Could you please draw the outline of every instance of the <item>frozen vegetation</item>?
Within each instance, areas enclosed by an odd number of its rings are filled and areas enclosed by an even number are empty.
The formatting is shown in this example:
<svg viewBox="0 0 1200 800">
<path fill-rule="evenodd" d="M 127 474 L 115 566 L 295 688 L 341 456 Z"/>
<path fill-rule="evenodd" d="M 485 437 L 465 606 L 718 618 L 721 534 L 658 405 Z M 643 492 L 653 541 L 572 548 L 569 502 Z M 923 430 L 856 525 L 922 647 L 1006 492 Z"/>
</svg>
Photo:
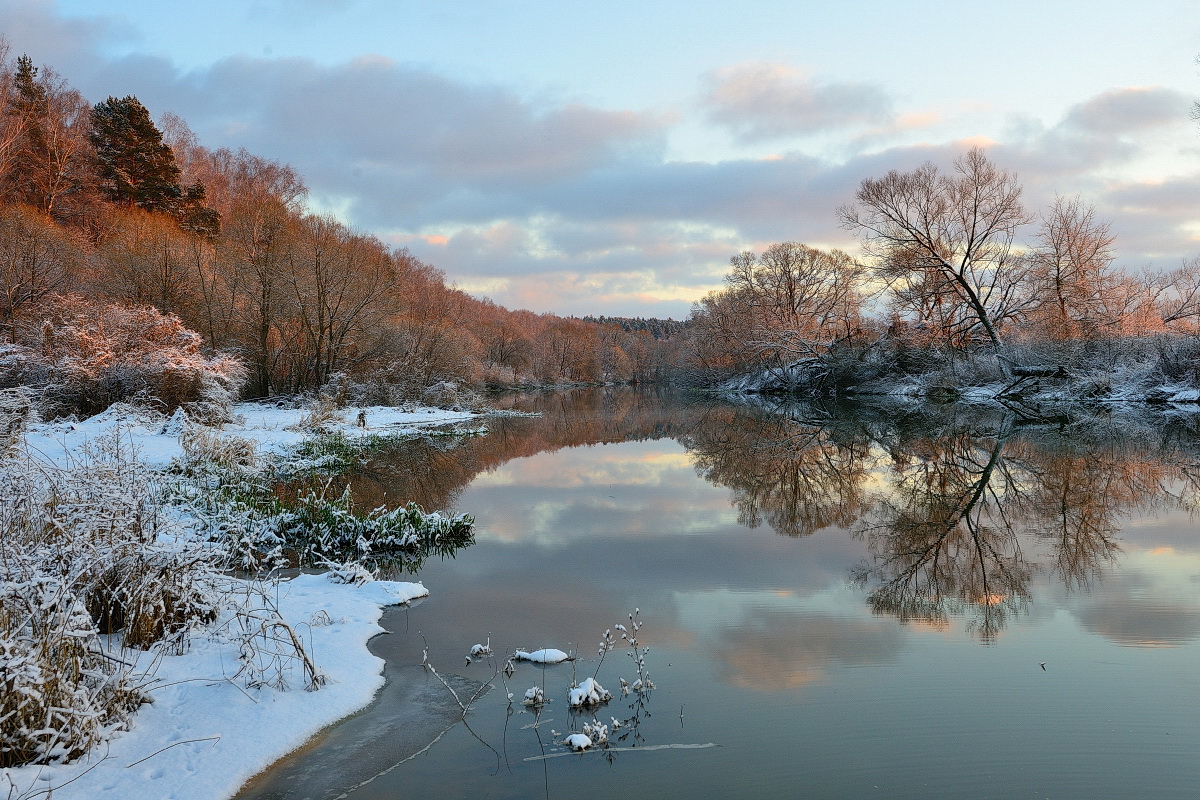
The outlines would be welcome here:
<svg viewBox="0 0 1200 800">
<path fill-rule="evenodd" d="M 803 396 L 892 396 L 940 401 L 957 400 L 1003 404 L 1017 410 L 1030 404 L 1113 406 L 1125 405 L 1187 409 L 1200 404 L 1200 342 L 1192 337 L 1161 335 L 1110 341 L 1008 346 L 1003 357 L 987 352 L 967 354 L 936 348 L 910 348 L 898 342 L 878 342 L 862 348 L 848 347 L 819 359 L 807 358 L 729 378 L 717 385 L 717 391 L 725 395 L 766 394 L 791 394 Z"/>
<path fill-rule="evenodd" d="M 237 405 L 221 428 L 120 403 L 89 419 L 42 423 L 19 391 L 2 394 L 0 469 L 0 717 L 0 791 L 9 797 L 227 797 L 252 776 L 326 725 L 368 703 L 381 682 L 381 662 L 365 649 L 383 607 L 426 595 L 421 584 L 376 581 L 371 567 L 391 557 L 413 557 L 470 542 L 471 518 L 424 513 L 418 507 L 357 511 L 348 497 L 310 489 L 285 502 L 270 489 L 277 476 L 305 472 L 319 479 L 377 437 L 415 432 L 433 425 L 467 422 L 471 414 L 419 407 L 347 409 Z M 284 580 L 271 577 L 274 566 L 322 565 L 327 571 Z M 249 567 L 261 578 L 235 578 Z"/>
</svg>

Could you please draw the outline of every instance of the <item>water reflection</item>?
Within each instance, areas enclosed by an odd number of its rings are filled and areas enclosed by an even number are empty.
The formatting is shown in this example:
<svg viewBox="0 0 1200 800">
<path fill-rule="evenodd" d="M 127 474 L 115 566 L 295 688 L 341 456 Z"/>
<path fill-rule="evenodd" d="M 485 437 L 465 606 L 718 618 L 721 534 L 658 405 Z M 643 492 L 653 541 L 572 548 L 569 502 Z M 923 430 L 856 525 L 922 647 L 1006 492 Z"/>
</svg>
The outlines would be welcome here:
<svg viewBox="0 0 1200 800">
<path fill-rule="evenodd" d="M 1032 582 L 1045 575 L 1068 591 L 1085 590 L 1110 569 L 1121 550 L 1118 534 L 1131 517 L 1194 510 L 1198 496 L 1192 432 L 1179 422 L 1140 424 L 1134 419 L 1032 426 L 1002 410 L 945 406 L 822 406 L 793 403 L 754 408 L 616 389 L 506 396 L 507 406 L 543 416 L 490 418 L 486 437 L 432 437 L 381 453 L 349 481 L 360 505 L 380 505 L 415 500 L 427 508 L 451 508 L 466 485 L 503 487 L 515 481 L 509 462 L 564 448 L 671 438 L 679 441 L 699 477 L 730 490 L 738 524 L 752 529 L 764 525 L 787 537 L 804 537 L 833 528 L 863 541 L 868 554 L 851 572 L 873 612 L 936 625 L 966 615 L 968 629 L 989 642 L 1030 605 Z M 612 455 L 546 466 L 554 473 L 520 479 L 537 484 L 537 496 L 494 512 L 488 533 L 511 540 L 532 535 L 546 541 L 568 535 L 598 535 L 596 524 L 649 535 L 659 523 L 702 530 L 721 511 L 692 493 L 678 480 L 679 455 L 654 451 L 634 465 Z"/>
<path fill-rule="evenodd" d="M 465 731 L 451 732 L 423 759 L 405 765 L 362 796 L 648 796 L 992 796 L 1188 796 L 1200 775 L 1192 752 L 1197 718 L 1194 663 L 1200 637 L 1200 548 L 1194 528 L 1193 436 L 1173 423 L 1030 426 L 1008 415 L 965 408 L 786 406 L 767 409 L 609 391 L 513 398 L 514 408 L 544 411 L 543 417 L 489 420 L 492 435 L 456 441 L 433 439 L 380 457 L 354 485 L 364 503 L 415 501 L 477 515 L 477 543 L 450 561 L 430 561 L 418 576 L 431 589 L 431 600 L 405 614 L 404 628 L 422 634 L 377 639 L 390 665 L 419 665 L 426 647 L 439 667 L 479 681 L 492 674 L 491 664 L 453 665 L 488 635 L 498 651 L 549 646 L 580 650 L 583 661 L 542 672 L 522 663 L 507 688 L 519 694 L 532 684 L 549 686 L 551 728 L 565 729 L 564 689 L 573 674 L 592 675 L 596 637 L 638 605 L 646 619 L 656 691 L 638 732 L 647 744 L 717 742 L 714 750 L 624 753 L 611 765 L 596 756 L 523 761 L 544 751 L 522 708 L 507 718 L 502 692 L 492 692 L 471 715 L 472 729 L 507 758 L 498 774 L 494 754 Z M 609 688 L 628 673 L 624 658 L 608 658 L 597 678 Z"/>
<path fill-rule="evenodd" d="M 815 408 L 792 404 L 750 414 L 734 408 L 705 418 L 724 417 L 721 424 L 698 426 L 683 440 L 693 454 L 699 475 L 733 489 L 740 521 L 752 527 L 764 519 L 782 535 L 801 536 L 835 525 L 866 541 L 870 556 L 852 572 L 875 612 L 937 624 L 954 615 L 970 615 L 969 629 L 989 641 L 1029 605 L 1031 581 L 1046 572 L 1069 590 L 1085 589 L 1111 566 L 1120 550 L 1117 534 L 1131 516 L 1195 508 L 1192 460 L 1176 436 L 1148 436 L 1145 428 L 1122 424 L 1034 427 L 1001 412 L 977 409 Z"/>
</svg>

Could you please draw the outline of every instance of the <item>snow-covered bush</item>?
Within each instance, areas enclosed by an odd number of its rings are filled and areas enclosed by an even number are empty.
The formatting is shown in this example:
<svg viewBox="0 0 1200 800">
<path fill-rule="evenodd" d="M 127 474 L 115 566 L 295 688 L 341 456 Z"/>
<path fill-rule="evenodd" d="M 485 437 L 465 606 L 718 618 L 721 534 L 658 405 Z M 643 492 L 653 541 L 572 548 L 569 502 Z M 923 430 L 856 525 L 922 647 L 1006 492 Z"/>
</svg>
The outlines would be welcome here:
<svg viewBox="0 0 1200 800">
<path fill-rule="evenodd" d="M 215 619 L 217 602 L 210 584 L 214 574 L 211 550 L 184 545 L 158 501 L 156 482 L 116 435 L 96 442 L 64 468 L 41 460 L 20 446 L 0 458 L 0 656 L 0 765 L 76 757 L 120 725 L 142 698 L 131 681 L 126 660 L 106 653 L 99 635 L 120 632 L 123 645 L 142 648 L 171 637 L 178 643 L 193 625 Z"/>
<path fill-rule="evenodd" d="M 302 564 L 327 559 L 356 559 L 368 564 L 376 564 L 397 558 L 414 557 L 431 553 L 449 553 L 471 542 L 473 519 L 470 515 L 445 515 L 425 512 L 414 503 L 392 509 L 378 508 L 362 513 L 356 512 L 348 487 L 341 495 L 329 497 L 328 485 L 300 493 L 293 504 L 263 522 L 265 527 L 286 543 L 287 548 L 296 552 Z"/>
<path fill-rule="evenodd" d="M 37 386 L 52 411 L 94 413 L 115 402 L 143 397 L 168 411 L 183 405 L 195 404 L 196 417 L 215 418 L 227 413 L 228 397 L 243 381 L 246 372 L 240 360 L 228 355 L 209 357 L 202 352 L 202 339 L 174 316 L 163 314 L 150 306 L 130 307 L 71 296 L 51 296 L 35 312 L 29 312 L 14 332 L 16 341 L 0 351 L 0 386 Z"/>
<path fill-rule="evenodd" d="M 101 654 L 97 629 L 83 603 L 64 578 L 43 574 L 35 554 L 16 554 L 5 546 L 0 587 L 0 767 L 73 758 L 82 754 L 111 730 L 119 729 L 144 698 L 131 683 L 125 667 Z"/>
<path fill-rule="evenodd" d="M 436 407 L 457 410 L 481 410 L 487 406 L 479 393 L 463 385 L 449 381 L 442 381 L 426 387 L 421 395 L 422 402 Z"/>
<path fill-rule="evenodd" d="M 281 476 L 234 462 L 197 459 L 181 463 L 173 490 L 174 501 L 183 504 L 211 540 L 232 559 L 232 566 L 252 572 L 288 566 L 314 565 L 330 561 L 360 561 L 370 570 L 399 561 L 413 568 L 430 554 L 448 555 L 473 541 L 472 516 L 427 513 L 414 503 L 396 509 L 376 508 L 365 512 L 356 510 L 348 487 L 338 493 L 329 480 L 318 479 L 316 485 L 301 489 L 292 496 L 276 492 L 275 479 Z M 292 471 L 284 466 L 282 475 L 291 477 Z M 219 450 L 211 447 L 208 451 L 221 455 Z M 316 437 L 320 442 L 335 437 Z M 198 449 L 192 452 L 200 456 L 205 451 Z"/>
<path fill-rule="evenodd" d="M 32 406 L 25 393 L 18 389 L 0 390 L 0 457 L 8 454 L 23 441 L 23 436 L 32 410 Z"/>
</svg>

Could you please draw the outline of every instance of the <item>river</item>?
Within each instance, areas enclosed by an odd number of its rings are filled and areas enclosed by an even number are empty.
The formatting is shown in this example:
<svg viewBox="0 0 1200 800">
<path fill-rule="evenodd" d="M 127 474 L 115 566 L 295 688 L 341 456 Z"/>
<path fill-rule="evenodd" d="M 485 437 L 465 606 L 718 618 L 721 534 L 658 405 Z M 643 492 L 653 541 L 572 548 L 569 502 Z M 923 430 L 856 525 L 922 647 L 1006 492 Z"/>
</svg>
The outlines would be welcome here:
<svg viewBox="0 0 1200 800">
<path fill-rule="evenodd" d="M 506 396 L 504 403 L 542 416 L 490 419 L 488 436 L 418 440 L 380 453 L 348 481 L 362 506 L 406 502 L 476 515 L 476 542 L 450 558 L 429 560 L 416 571 L 432 596 L 414 608 L 390 611 L 373 649 L 387 660 L 389 685 L 374 706 L 330 731 L 248 788 L 246 798 L 606 797 L 1193 798 L 1200 784 L 1200 528 L 1200 443 L 1188 418 L 1102 416 L 1041 422 L 975 406 L 782 406 L 766 409 L 621 389 Z M 636 609 L 652 691 L 621 695 L 620 682 L 638 677 L 618 629 Z M 592 675 L 617 695 L 602 708 L 580 716 L 567 709 L 568 686 Z M 548 667 L 518 662 L 511 678 L 498 671 L 513 650 L 542 647 L 576 651 L 580 660 Z M 557 742 L 594 718 L 608 725 L 608 746 L 573 755 Z M 471 704 L 465 723 L 447 688 L 420 667 L 424 654 L 467 702 L 481 683 L 495 685 Z M 519 702 L 531 686 L 543 687 L 549 702 L 537 713 Z M 495 656 L 465 660 L 472 646 L 489 640 Z M 596 653 L 607 629 L 616 641 L 601 663 Z"/>
</svg>

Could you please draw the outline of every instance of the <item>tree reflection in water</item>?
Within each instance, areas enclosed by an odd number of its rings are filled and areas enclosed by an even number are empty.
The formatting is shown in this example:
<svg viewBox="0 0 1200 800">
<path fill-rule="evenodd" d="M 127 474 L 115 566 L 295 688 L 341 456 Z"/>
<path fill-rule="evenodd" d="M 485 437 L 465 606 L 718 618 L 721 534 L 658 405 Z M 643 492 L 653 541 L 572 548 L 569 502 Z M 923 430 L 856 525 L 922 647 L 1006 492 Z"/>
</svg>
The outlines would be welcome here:
<svg viewBox="0 0 1200 800">
<path fill-rule="evenodd" d="M 958 406 L 777 403 L 756 408 L 621 389 L 509 396 L 508 404 L 543 416 L 488 419 L 489 435 L 464 439 L 428 438 L 385 451 L 348 479 L 360 507 L 416 502 L 427 508 L 451 509 L 459 492 L 478 476 L 514 459 L 567 447 L 673 437 L 685 446 L 700 477 L 731 490 L 740 523 L 753 529 L 765 524 L 786 537 L 804 537 L 824 529 L 841 529 L 865 542 L 868 555 L 852 574 L 876 612 L 943 626 L 954 616 L 969 616 L 968 628 L 989 641 L 1029 605 L 1032 581 L 1044 575 L 1071 591 L 1086 590 L 1116 560 L 1120 527 L 1131 515 L 1200 506 L 1200 474 L 1193 466 L 1200 435 L 1168 419 L 1078 422 L 1033 427 L 1004 409 Z"/>
<path fill-rule="evenodd" d="M 986 641 L 994 639 L 1013 616 L 1028 608 L 1032 579 L 1046 573 L 1070 591 L 1085 589 L 1116 559 L 1120 526 L 1129 515 L 1194 505 L 1197 485 L 1177 444 L 1155 446 L 1163 438 L 1112 426 L 1020 426 L 1018 418 L 993 410 L 920 407 L 920 412 L 864 407 L 825 409 L 786 404 L 764 412 L 728 409 L 708 414 L 684 439 L 703 478 L 732 488 L 741 523 L 754 527 L 764 520 L 783 536 L 805 536 L 826 527 L 842 528 L 865 541 L 870 555 L 852 572 L 875 612 L 944 626 L 952 616 L 969 616 L 968 628 Z"/>
</svg>

